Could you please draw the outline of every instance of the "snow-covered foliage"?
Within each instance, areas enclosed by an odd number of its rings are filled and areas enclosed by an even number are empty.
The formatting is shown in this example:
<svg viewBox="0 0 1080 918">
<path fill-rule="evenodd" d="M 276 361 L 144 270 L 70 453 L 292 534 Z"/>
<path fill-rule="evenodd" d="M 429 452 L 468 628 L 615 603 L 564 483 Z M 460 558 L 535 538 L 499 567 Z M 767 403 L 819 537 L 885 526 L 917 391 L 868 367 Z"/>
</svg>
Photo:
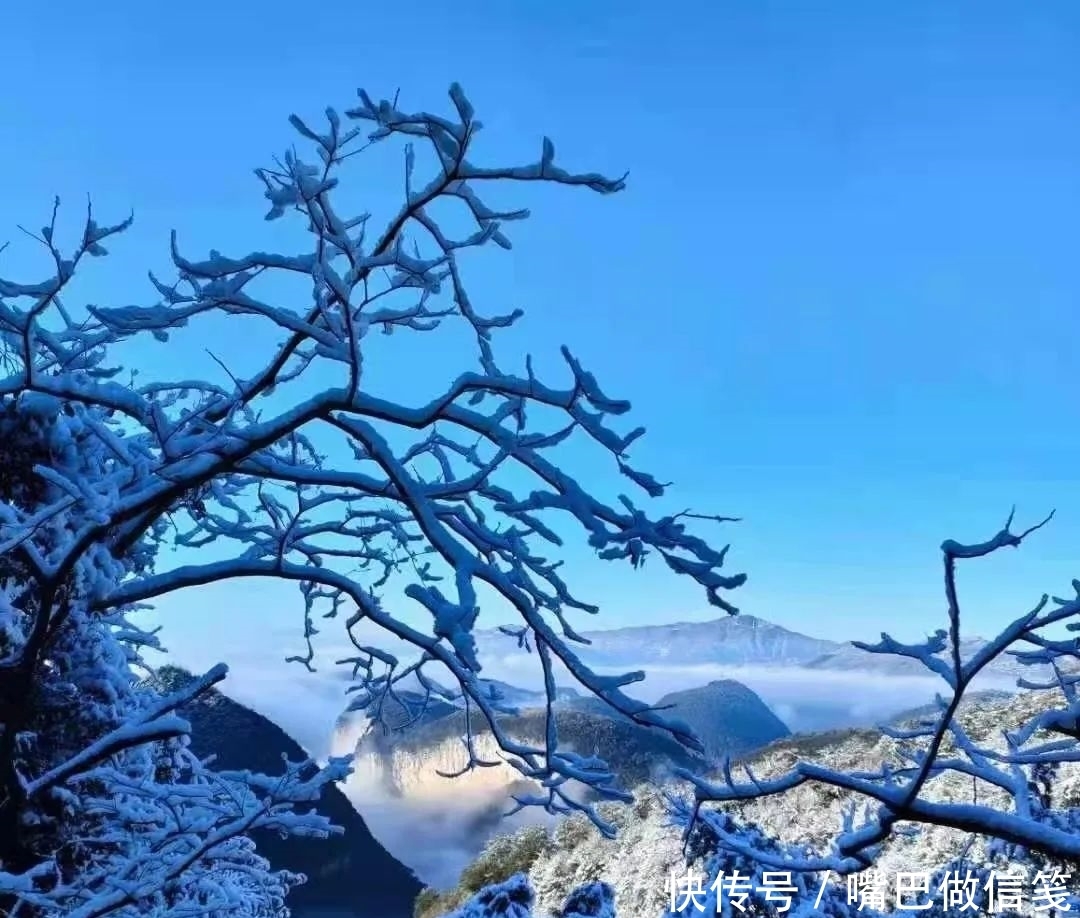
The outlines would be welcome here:
<svg viewBox="0 0 1080 918">
<path fill-rule="evenodd" d="M 634 805 L 605 804 L 605 815 L 619 830 L 616 839 L 601 838 L 580 815 L 561 820 L 545 846 L 522 833 L 490 843 L 505 864 L 515 864 L 528 854 L 528 877 L 536 896 L 536 914 L 549 914 L 577 886 L 600 877 L 613 886 L 619 913 L 627 918 L 656 918 L 670 909 L 671 878 L 699 877 L 705 894 L 720 869 L 753 877 L 775 869 L 755 858 L 720 846 L 714 826 L 772 854 L 828 850 L 834 843 L 845 812 L 858 796 L 823 783 L 805 783 L 778 796 L 703 805 L 688 837 L 683 837 L 696 800 L 682 783 L 660 788 L 636 787 Z M 891 882 L 904 873 L 932 878 L 930 889 L 936 891 L 947 874 L 979 874 L 984 887 L 990 870 L 1021 873 L 1025 907 L 1016 911 L 1031 913 L 1038 872 L 1073 871 L 1070 892 L 1076 889 L 1076 870 L 1066 861 L 1004 857 L 992 842 L 946 826 L 922 825 L 916 835 L 894 832 L 882 845 L 871 871 Z M 845 773 L 863 773 L 901 764 L 900 742 L 878 731 L 861 729 L 789 737 L 744 760 L 762 780 L 785 774 L 800 760 Z M 1023 722 L 1046 713 L 1059 699 L 1053 691 L 1026 692 L 1009 699 L 962 705 L 957 718 L 973 742 L 1006 750 L 1001 724 Z M 1009 797 L 999 788 L 954 771 L 934 776 L 923 791 L 929 801 L 945 805 L 976 802 L 995 808 L 1008 807 Z M 859 912 L 856 901 L 848 910 L 847 885 L 861 877 L 793 871 L 815 900 L 824 880 L 827 884 L 816 911 Z M 1061 810 L 1080 804 L 1080 763 L 1062 763 L 1055 778 L 1045 785 L 1049 806 Z M 761 895 L 750 898 L 760 914 L 769 914 Z M 701 913 L 691 906 L 679 912 L 685 917 Z M 942 896 L 934 891 L 927 897 L 939 906 Z"/>
<path fill-rule="evenodd" d="M 519 873 L 502 882 L 490 884 L 478 892 L 459 909 L 447 914 L 444 918 L 532 918 L 533 914 L 532 909 L 535 896 L 526 876 Z"/>
<path fill-rule="evenodd" d="M 489 885 L 480 891 L 459 909 L 447 914 L 444 918 L 533 918 L 534 893 L 525 874 L 519 873 L 502 882 Z M 614 903 L 614 892 L 609 884 L 598 881 L 582 885 L 568 895 L 561 909 L 551 913 L 554 918 L 616 918 Z"/>
<path fill-rule="evenodd" d="M 25 481 L 7 482 L 0 505 L 0 719 L 0 904 L 19 914 L 271 914 L 293 878 L 270 875 L 242 836 L 254 824 L 313 834 L 329 830 L 318 818 L 293 814 L 288 804 L 316 800 L 321 783 L 344 776 L 346 764 L 335 760 L 321 773 L 296 763 L 281 777 L 216 774 L 186 752 L 177 706 L 225 674 L 219 666 L 176 697 L 134 684 L 138 647 L 154 641 L 124 616 L 162 595 L 227 579 L 269 576 L 299 586 L 311 665 L 315 615 L 342 616 L 353 645 L 354 709 L 377 708 L 404 678 L 436 691 L 423 669 L 433 663 L 452 673 L 467 710 L 487 719 L 506 759 L 543 792 L 520 800 L 558 813 L 583 810 L 606 829 L 593 807 L 568 792 L 576 781 L 604 799 L 626 799 L 602 761 L 561 750 L 550 711 L 542 743 L 524 744 L 504 732 L 494 716 L 503 705 L 481 688 L 473 631 L 482 595 L 500 601 L 519 618 L 507 637 L 532 647 L 551 696 L 553 660 L 636 722 L 665 728 L 689 748 L 700 748 L 690 731 L 621 692 L 643 675 L 598 676 L 575 657 L 569 611 L 598 611 L 574 595 L 542 548 L 556 549 L 567 526 L 582 532 L 599 558 L 639 566 L 651 556 L 702 585 L 710 603 L 734 613 L 724 594 L 745 580 L 723 572 L 725 554 L 688 531 L 697 514 L 649 515 L 629 496 L 605 503 L 557 462 L 555 448 L 572 436 L 601 448 L 632 488 L 658 498 L 665 486 L 629 464 L 628 449 L 644 430 L 617 433 L 610 420 L 627 412 L 565 348 L 567 378 L 560 387 L 539 380 L 529 359 L 516 375 L 499 367 L 491 340 L 520 314 L 485 316 L 472 304 L 463 279 L 462 255 L 489 242 L 509 249 L 504 227 L 528 212 L 491 208 L 479 196 L 480 186 L 547 183 L 616 193 L 623 180 L 561 169 L 546 138 L 538 162 L 509 168 L 476 165 L 470 147 L 481 126 L 459 86 L 450 88 L 454 116 L 409 112 L 361 93 L 358 106 L 317 129 L 292 118 L 311 155 L 288 151 L 276 168 L 257 170 L 273 220 L 294 214 L 306 241 L 299 251 L 188 257 L 173 234 L 174 282 L 151 276 L 158 300 L 146 306 L 74 306 L 72 283 L 81 265 L 131 225 L 102 226 L 88 213 L 80 238 L 69 252 L 58 241 L 57 210 L 38 236 L 53 270 L 42 280 L 0 279 L 0 397 L 10 420 L 36 438 Z M 171 331 L 214 315 L 259 320 L 282 337 L 255 373 L 240 379 L 222 363 L 229 380 L 123 378 L 114 360 L 134 339 L 168 341 Z M 364 371 L 380 332 L 434 333 L 454 323 L 472 333 L 479 359 L 429 402 L 403 405 L 379 394 Z M 367 148 L 395 140 L 406 141 L 404 201 L 379 231 L 369 214 L 343 214 L 338 184 Z M 420 659 L 408 665 L 356 636 L 362 621 L 413 647 Z M 185 563 L 165 570 L 153 566 L 155 547 L 177 547 Z M 274 277 L 307 290 L 299 309 L 274 289 Z M 426 614 L 426 627 L 411 626 L 396 612 L 408 600 Z"/>
</svg>

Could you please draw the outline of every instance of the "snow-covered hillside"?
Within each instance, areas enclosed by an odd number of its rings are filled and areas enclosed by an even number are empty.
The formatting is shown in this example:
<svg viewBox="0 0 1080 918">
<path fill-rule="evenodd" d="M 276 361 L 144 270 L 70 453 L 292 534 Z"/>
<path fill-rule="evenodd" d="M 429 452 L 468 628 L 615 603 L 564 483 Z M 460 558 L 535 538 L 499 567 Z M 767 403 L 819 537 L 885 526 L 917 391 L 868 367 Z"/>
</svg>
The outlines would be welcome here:
<svg viewBox="0 0 1080 918">
<path fill-rule="evenodd" d="M 680 833 L 669 825 L 668 808 L 660 790 L 641 786 L 634 805 L 604 804 L 604 813 L 620 827 L 617 839 L 605 840 L 579 816 L 560 822 L 549 841 L 540 845 L 525 836 L 498 842 L 511 853 L 516 843 L 537 847 L 527 872 L 538 896 L 534 914 L 541 915 L 558 906 L 569 891 L 589 880 L 603 879 L 614 886 L 619 918 L 658 918 L 668 903 L 667 881 L 674 871 L 685 875 Z M 835 790 L 805 785 L 780 798 L 725 808 L 739 819 L 756 822 L 770 835 L 789 841 L 824 847 L 837 833 L 845 797 Z M 869 769 L 894 757 L 895 743 L 874 730 L 848 730 L 827 734 L 793 737 L 778 741 L 748 759 L 759 777 L 782 773 L 797 759 L 810 759 L 843 770 Z M 959 852 L 969 837 L 949 829 L 932 827 L 913 838 L 894 836 L 887 844 L 878 867 L 889 876 L 901 871 L 932 871 L 942 867 Z M 986 704 L 982 698 L 962 709 L 960 719 L 974 739 L 989 746 L 1001 746 L 997 738 L 1003 724 L 1016 724 L 1035 712 L 1060 703 L 1059 693 L 1026 693 L 1018 697 Z M 980 802 L 1005 804 L 1001 793 L 991 786 L 949 774 L 930 782 L 927 795 L 939 800 L 966 801 L 977 795 Z M 1075 806 L 1080 800 L 1080 764 L 1063 765 L 1054 794 Z M 985 856 L 983 846 L 976 840 L 969 854 L 976 863 Z M 682 793 L 686 790 L 673 785 L 666 790 Z"/>
</svg>

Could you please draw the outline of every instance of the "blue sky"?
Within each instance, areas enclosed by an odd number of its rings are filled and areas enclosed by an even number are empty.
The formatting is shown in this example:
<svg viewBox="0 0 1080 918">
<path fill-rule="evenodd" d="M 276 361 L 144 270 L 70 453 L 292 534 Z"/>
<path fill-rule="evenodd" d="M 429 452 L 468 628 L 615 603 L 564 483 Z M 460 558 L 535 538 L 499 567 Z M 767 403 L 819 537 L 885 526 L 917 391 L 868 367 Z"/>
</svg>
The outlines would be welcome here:
<svg viewBox="0 0 1080 918">
<path fill-rule="evenodd" d="M 401 4 L 229 2 L 75 4 L 63 2 L 10 5 L 0 14 L 8 89 L 0 98 L 5 231 L 15 243 L 17 221 L 39 226 L 57 193 L 77 215 L 88 191 L 104 217 L 136 213 L 136 226 L 86 278 L 83 295 L 100 303 L 146 300 L 145 268 L 166 266 L 168 231 L 175 226 L 190 251 L 257 249 L 265 238 L 264 203 L 251 172 L 295 140 L 285 116 L 351 106 L 357 85 L 383 97 L 400 88 L 404 108 L 440 108 L 451 80 L 463 83 L 487 129 L 480 150 L 489 161 L 534 159 L 544 133 L 554 138 L 565 166 L 630 174 L 628 191 L 611 199 L 553 189 L 523 196 L 535 217 L 514 228 L 515 252 L 486 255 L 469 268 L 474 298 L 491 313 L 520 304 L 528 316 L 506 346 L 532 351 L 555 374 L 558 345 L 569 343 L 610 393 L 629 398 L 650 433 L 634 453 L 636 464 L 674 482 L 673 503 L 746 517 L 730 531 L 733 563 L 752 578 L 738 602 L 746 611 L 821 637 L 873 636 L 885 626 L 910 639 L 941 624 L 939 545 L 944 537 L 977 540 L 990 536 L 1015 501 L 1025 521 L 1058 507 L 1058 520 L 1026 548 L 964 573 L 971 632 L 991 632 L 1045 590 L 1062 592 L 1080 571 L 1080 436 L 1076 372 L 1080 174 L 1080 8 L 1068 3 L 530 3 Z M 299 619 L 292 595 L 243 586 L 165 608 L 166 635 L 182 656 L 291 652 L 256 638 Z M 640 575 L 575 556 L 570 567 L 586 593 L 606 607 L 599 625 L 713 617 L 697 593 L 654 569 Z M 403 397 L 436 389 L 472 359 L 465 351 L 441 356 L 399 380 Z M 401 182 L 397 162 L 355 191 L 381 201 Z M 171 365 L 201 366 L 201 343 L 180 343 L 163 358 Z M 22 241 L 0 257 L 0 271 L 17 273 Z M 251 340 L 217 341 L 240 361 Z M 585 463 L 585 474 L 605 479 L 611 466 Z"/>
</svg>

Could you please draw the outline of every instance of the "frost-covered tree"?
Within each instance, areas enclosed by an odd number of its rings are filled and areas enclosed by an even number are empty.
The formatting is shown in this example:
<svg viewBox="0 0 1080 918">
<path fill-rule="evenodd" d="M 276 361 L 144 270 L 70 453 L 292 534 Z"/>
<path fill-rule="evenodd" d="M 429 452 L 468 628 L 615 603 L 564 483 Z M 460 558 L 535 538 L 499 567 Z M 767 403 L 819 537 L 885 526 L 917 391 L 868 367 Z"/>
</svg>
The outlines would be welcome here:
<svg viewBox="0 0 1080 918">
<path fill-rule="evenodd" d="M 564 440 L 588 442 L 609 454 L 613 468 L 648 499 L 662 496 L 664 485 L 629 464 L 628 450 L 643 430 L 618 433 L 611 422 L 630 406 L 608 396 L 568 349 L 562 382 L 543 382 L 529 360 L 515 373 L 496 361 L 493 337 L 520 314 L 484 315 L 466 292 L 464 255 L 490 243 L 509 249 L 505 226 L 528 212 L 486 205 L 486 188 L 524 183 L 579 186 L 605 194 L 622 190 L 623 180 L 563 170 L 546 138 L 538 161 L 523 166 L 478 166 L 470 152 L 480 124 L 459 86 L 450 91 L 454 114 L 410 113 L 365 95 L 343 117 L 330 109 L 320 130 L 291 119 L 311 154 L 289 151 L 274 168 L 256 170 L 273 219 L 293 216 L 305 241 L 296 251 L 188 257 L 173 234 L 174 280 L 151 277 L 157 299 L 146 306 L 76 306 L 73 282 L 84 261 L 130 225 L 102 226 L 89 214 L 73 249 L 60 245 L 56 215 L 37 235 L 53 266 L 44 280 L 0 279 L 0 337 L 6 354 L 0 396 L 16 428 L 42 427 L 29 476 L 0 493 L 0 552 L 6 577 L 0 613 L 0 892 L 13 911 L 94 917 L 109 914 L 264 914 L 278 908 L 292 878 L 269 875 L 243 834 L 256 825 L 317 834 L 329 830 L 318 818 L 294 812 L 347 767 L 336 761 L 321 773 L 297 762 L 281 777 L 216 773 L 188 753 L 176 707 L 225 674 L 219 666 L 179 694 L 163 697 L 135 680 L 139 646 L 153 641 L 124 616 L 161 596 L 225 580 L 259 577 L 293 582 L 300 592 L 310 667 L 314 616 L 339 617 L 353 642 L 354 708 L 379 707 L 404 678 L 438 692 L 429 668 L 451 673 L 467 709 L 486 719 L 509 762 L 541 790 L 518 801 L 560 812 L 583 810 L 608 831 L 589 799 L 627 799 L 602 761 L 562 750 L 550 709 L 543 743 L 529 745 L 506 734 L 496 716 L 504 707 L 482 679 L 472 633 L 482 603 L 513 611 L 518 622 L 507 638 L 531 646 L 551 696 L 557 660 L 583 685 L 639 724 L 662 727 L 693 749 L 701 746 L 689 731 L 621 691 L 643 675 L 597 676 L 578 660 L 569 612 L 597 612 L 561 579 L 557 552 L 571 528 L 583 533 L 599 558 L 638 567 L 650 556 L 702 585 L 711 604 L 735 612 L 723 595 L 745 579 L 724 572 L 725 554 L 689 531 L 703 517 L 688 512 L 650 514 L 628 495 L 610 503 L 579 481 L 558 455 Z M 212 315 L 260 321 L 280 337 L 257 371 L 216 384 L 203 379 L 124 378 L 118 347 L 156 338 Z M 475 339 L 476 361 L 427 403 L 405 405 L 378 391 L 364 365 L 378 349 L 376 332 L 437 334 L 456 323 Z M 405 140 L 403 200 L 383 221 L 348 208 L 341 183 L 368 148 Z M 419 658 L 407 663 L 358 637 L 362 622 L 411 647 Z M 79 729 L 61 737 L 50 718 L 62 703 L 70 703 Z M 154 560 L 157 545 L 178 547 L 183 563 L 166 569 Z M 408 624 L 406 605 L 422 611 L 426 625 Z"/>
<path fill-rule="evenodd" d="M 138 684 L 139 650 L 156 639 L 128 622 L 124 607 L 95 612 L 86 600 L 93 585 L 144 575 L 153 567 L 154 543 L 143 539 L 117 557 L 102 549 L 87 552 L 50 599 L 36 589 L 32 569 L 12 550 L 0 557 L 0 673 L 3 679 L 0 724 L 0 909 L 11 915 L 203 914 L 262 915 L 282 913 L 287 892 L 301 878 L 271 870 L 244 835 L 260 826 L 288 832 L 324 834 L 332 829 L 322 816 L 292 812 L 291 804 L 316 802 L 326 782 L 347 773 L 342 762 L 322 772 L 297 762 L 279 776 L 215 773 L 191 754 L 182 739 L 188 726 L 172 712 L 225 675 L 219 667 L 180 692 L 163 695 Z M 98 409 L 29 395 L 0 404 L 0 459 L 5 517 L 33 516 L 63 496 L 53 477 L 95 481 L 109 474 L 113 459 L 93 428 L 108 421 Z M 79 507 L 42 519 L 32 535 L 43 553 L 53 550 L 88 522 Z M 58 607 L 33 670 L 23 662 L 38 636 L 44 601 Z"/>
<path fill-rule="evenodd" d="M 1080 631 L 1080 580 L 1072 583 L 1077 596 L 1070 599 L 1045 597 L 965 660 L 962 650 L 961 629 L 962 609 L 955 570 L 959 561 L 982 558 L 1009 546 L 1015 548 L 1050 519 L 1014 534 L 1012 513 L 1003 528 L 987 542 L 965 545 L 949 539 L 942 546 L 948 626 L 919 644 L 906 645 L 885 634 L 877 644 L 855 644 L 866 651 L 912 658 L 944 682 L 948 692 L 938 697 L 939 714 L 900 728 L 886 727 L 884 732 L 898 742 L 901 764 L 888 763 L 877 770 L 849 773 L 804 760 L 782 776 L 759 780 L 748 767 L 740 775 L 726 762 L 720 781 L 682 772 L 694 786 L 698 809 L 684 821 L 690 828 L 703 811 L 702 804 L 745 801 L 778 796 L 808 782 L 829 786 L 861 800 L 864 805 L 849 810 L 831 850 L 794 853 L 710 817 L 710 825 L 724 847 L 772 868 L 854 874 L 872 865 L 886 839 L 894 832 L 917 832 L 920 825 L 944 826 L 987 839 L 990 858 L 1004 862 L 1067 865 L 1080 861 L 1080 812 L 1075 799 L 1051 793 L 1055 771 L 1064 763 L 1080 762 L 1080 700 L 1078 696 L 1080 641 L 1068 633 Z M 1050 676 L 1018 680 L 1023 689 L 1057 689 L 1060 705 L 1040 709 L 1020 722 L 1002 724 L 1000 745 L 975 742 L 956 715 L 973 680 L 992 662 L 1006 654 Z M 934 781 L 954 774 L 995 791 L 993 799 L 941 800 L 928 793 Z"/>
</svg>

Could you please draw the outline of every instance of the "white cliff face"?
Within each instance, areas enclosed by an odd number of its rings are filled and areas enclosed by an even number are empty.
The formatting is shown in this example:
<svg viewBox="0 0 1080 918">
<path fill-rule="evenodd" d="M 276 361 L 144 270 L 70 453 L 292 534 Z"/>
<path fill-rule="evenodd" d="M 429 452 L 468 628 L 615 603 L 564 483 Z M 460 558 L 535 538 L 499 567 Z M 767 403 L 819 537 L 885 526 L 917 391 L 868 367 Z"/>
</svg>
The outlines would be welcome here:
<svg viewBox="0 0 1080 918">
<path fill-rule="evenodd" d="M 554 819 L 533 807 L 511 817 L 501 818 L 514 804 L 510 794 L 524 790 L 525 783 L 518 772 L 501 760 L 495 739 L 487 732 L 474 737 L 474 747 L 480 760 L 497 764 L 472 770 L 452 779 L 439 774 L 457 774 L 467 762 L 466 746 L 456 737 L 448 737 L 428 746 L 387 741 L 365 716 L 361 725 L 353 719 L 339 725 L 332 744 L 338 755 L 353 751 L 347 748 L 355 735 L 353 773 L 342 788 L 376 838 L 390 854 L 412 869 L 423 883 L 439 888 L 454 886 L 462 869 L 476 856 L 490 837 L 531 824 L 551 824 Z"/>
<path fill-rule="evenodd" d="M 355 754 L 361 740 L 370 732 L 372 725 L 370 719 L 362 712 L 346 712 L 339 717 L 331 738 L 329 756 L 336 757 Z"/>
<path fill-rule="evenodd" d="M 381 744 L 368 732 L 358 743 L 354 760 L 354 773 L 346 786 L 358 799 L 389 794 L 403 797 L 409 804 L 430 804 L 448 808 L 473 809 L 477 800 L 491 800 L 506 795 L 520 775 L 500 758 L 500 751 L 493 737 L 487 733 L 474 737 L 474 749 L 481 760 L 499 763 L 492 767 L 478 768 L 451 779 L 438 773 L 455 774 L 466 765 L 468 758 L 464 744 L 458 738 L 447 738 L 433 745 L 413 749 L 401 744 Z"/>
</svg>

